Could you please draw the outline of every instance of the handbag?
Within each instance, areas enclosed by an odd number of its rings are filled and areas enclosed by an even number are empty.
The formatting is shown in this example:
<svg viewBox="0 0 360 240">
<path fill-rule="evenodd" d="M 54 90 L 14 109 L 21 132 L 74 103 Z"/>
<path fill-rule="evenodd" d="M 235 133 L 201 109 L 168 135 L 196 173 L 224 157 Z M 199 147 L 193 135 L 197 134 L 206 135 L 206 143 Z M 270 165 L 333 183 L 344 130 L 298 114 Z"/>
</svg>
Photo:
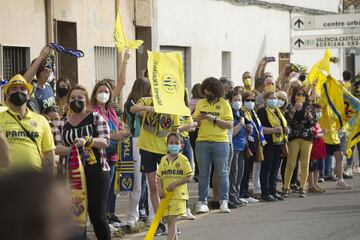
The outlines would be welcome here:
<svg viewBox="0 0 360 240">
<path fill-rule="evenodd" d="M 248 159 L 254 156 L 253 155 L 253 154 L 250 149 L 248 145 L 248 143 L 245 148 L 245 158 Z"/>
<path fill-rule="evenodd" d="M 263 151 L 263 147 L 261 143 L 259 142 L 257 146 L 255 157 L 255 161 L 260 162 L 262 162 L 264 159 Z"/>
</svg>

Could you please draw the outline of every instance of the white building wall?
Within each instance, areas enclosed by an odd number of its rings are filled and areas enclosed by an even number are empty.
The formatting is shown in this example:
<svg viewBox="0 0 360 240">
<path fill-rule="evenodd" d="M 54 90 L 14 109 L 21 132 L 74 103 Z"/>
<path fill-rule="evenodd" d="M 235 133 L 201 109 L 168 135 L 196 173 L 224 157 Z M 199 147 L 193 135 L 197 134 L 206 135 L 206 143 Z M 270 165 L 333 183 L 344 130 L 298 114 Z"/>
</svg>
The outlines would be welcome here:
<svg viewBox="0 0 360 240">
<path fill-rule="evenodd" d="M 232 65 L 232 80 L 239 85 L 243 71 L 251 70 L 254 74 L 258 63 L 263 56 L 275 56 L 277 60 L 279 52 L 290 52 L 291 37 L 290 24 L 290 15 L 289 11 L 284 11 L 254 6 L 239 6 L 223 1 L 201 0 L 157 0 L 157 46 L 166 45 L 191 47 L 191 75 L 192 85 L 209 76 L 221 77 L 221 51 L 231 51 Z M 310 66 L 323 57 L 324 49 L 314 51 L 294 51 L 290 61 Z M 268 64 L 267 70 L 278 76 L 278 62 Z M 342 66 L 333 68 L 333 75 L 338 76 Z M 341 57 L 339 51 L 333 50 L 334 55 Z"/>
<path fill-rule="evenodd" d="M 266 2 L 275 3 L 286 4 L 288 5 L 301 7 L 313 9 L 326 11 L 333 12 L 338 12 L 338 8 L 341 1 L 339 0 L 266 0 Z"/>
</svg>

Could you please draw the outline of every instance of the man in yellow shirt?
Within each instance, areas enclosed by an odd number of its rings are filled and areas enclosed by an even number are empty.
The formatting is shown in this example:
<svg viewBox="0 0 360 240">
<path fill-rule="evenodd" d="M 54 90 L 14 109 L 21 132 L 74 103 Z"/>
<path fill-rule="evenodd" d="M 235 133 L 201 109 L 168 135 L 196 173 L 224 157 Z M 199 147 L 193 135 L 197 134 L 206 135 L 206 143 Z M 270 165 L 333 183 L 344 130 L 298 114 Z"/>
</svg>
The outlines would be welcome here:
<svg viewBox="0 0 360 240">
<path fill-rule="evenodd" d="M 4 135 L 9 145 L 10 151 L 10 162 L 9 167 L 10 169 L 31 168 L 38 170 L 44 169 L 42 170 L 53 173 L 54 169 L 54 152 L 55 146 L 53 140 L 53 138 L 49 124 L 44 117 L 31 111 L 26 107 L 26 103 L 32 91 L 32 86 L 19 74 L 14 76 L 4 88 L 4 92 L 7 97 L 6 103 L 9 109 L 0 113 L 0 130 Z"/>
</svg>

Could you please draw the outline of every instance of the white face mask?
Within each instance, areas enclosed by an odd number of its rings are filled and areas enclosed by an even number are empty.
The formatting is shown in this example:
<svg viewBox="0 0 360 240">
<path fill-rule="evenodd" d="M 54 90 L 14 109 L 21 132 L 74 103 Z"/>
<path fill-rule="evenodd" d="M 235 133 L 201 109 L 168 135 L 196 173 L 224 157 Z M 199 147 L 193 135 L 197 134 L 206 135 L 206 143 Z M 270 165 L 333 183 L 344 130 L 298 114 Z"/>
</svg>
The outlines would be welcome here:
<svg viewBox="0 0 360 240">
<path fill-rule="evenodd" d="M 284 100 L 278 99 L 277 104 L 278 107 L 280 108 L 284 106 L 285 102 Z"/>
<path fill-rule="evenodd" d="M 110 97 L 111 96 L 107 93 L 103 92 L 98 94 L 97 94 L 96 98 L 98 102 L 103 103 L 107 103 Z"/>
</svg>

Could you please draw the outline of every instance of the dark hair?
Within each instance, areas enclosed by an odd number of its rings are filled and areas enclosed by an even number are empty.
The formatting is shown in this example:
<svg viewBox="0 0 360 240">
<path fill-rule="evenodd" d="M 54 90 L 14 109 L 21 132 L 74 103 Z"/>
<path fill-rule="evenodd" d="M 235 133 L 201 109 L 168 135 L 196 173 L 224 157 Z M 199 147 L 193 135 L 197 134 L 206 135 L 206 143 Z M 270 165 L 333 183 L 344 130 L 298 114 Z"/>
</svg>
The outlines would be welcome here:
<svg viewBox="0 0 360 240">
<path fill-rule="evenodd" d="M 150 95 L 151 87 L 150 83 L 148 79 L 143 77 L 140 77 L 135 80 L 131 90 L 128 96 L 127 101 L 133 100 L 136 103 L 140 98 L 145 97 L 149 97 Z"/>
<path fill-rule="evenodd" d="M 116 85 L 115 80 L 107 78 L 103 78 L 105 79 L 100 80 L 106 82 L 111 88 L 112 91 L 114 89 Z"/>
<path fill-rule="evenodd" d="M 299 92 L 303 92 L 305 94 L 306 98 L 306 100 L 304 101 L 309 102 L 309 96 L 306 91 L 304 87 L 302 86 L 298 87 L 295 87 L 292 92 L 291 99 L 291 104 L 295 104 L 295 98 L 297 93 Z"/>
<path fill-rule="evenodd" d="M 198 83 L 194 85 L 191 91 L 192 97 L 192 98 L 199 99 L 203 98 L 203 95 L 201 89 L 201 83 Z"/>
<path fill-rule="evenodd" d="M 269 91 L 265 93 L 264 92 L 263 98 L 266 99 L 270 97 L 271 95 L 275 95 L 275 92 L 273 91 Z"/>
<path fill-rule="evenodd" d="M 220 98 L 223 96 L 224 96 L 224 89 L 223 85 L 217 78 L 213 77 L 208 77 L 210 78 L 206 78 L 202 83 L 201 87 L 201 91 L 205 96 L 205 90 L 209 91 L 217 97 Z"/>
<path fill-rule="evenodd" d="M 342 74 L 343 76 L 343 80 L 346 81 L 350 81 L 352 77 L 352 75 L 353 75 L 351 71 L 345 70 L 345 72 L 344 70 Z"/>
<path fill-rule="evenodd" d="M 15 240 L 25 239 L 30 240 L 47 240 L 46 232 L 48 227 L 48 224 L 46 204 L 50 196 L 49 194 L 54 186 L 54 185 L 58 183 L 62 184 L 59 179 L 40 171 L 26 170 L 8 173 L 0 176 L 0 239 Z M 19 219 L 19 215 L 14 213 L 21 213 L 21 217 Z"/>
<path fill-rule="evenodd" d="M 37 70 L 36 75 L 37 81 L 38 79 L 39 78 L 41 73 L 45 70 L 44 61 L 39 65 L 39 66 Z M 35 62 L 37 58 L 36 57 L 33 61 L 32 59 L 31 65 Z"/>
<path fill-rule="evenodd" d="M 85 98 L 86 110 L 88 112 L 90 112 L 90 101 L 88 93 L 85 87 L 81 85 L 77 84 L 78 85 L 73 86 L 70 90 L 68 94 L 68 97 L 67 102 L 69 106 L 70 102 L 70 98 L 71 94 L 74 90 L 78 90 L 82 91 L 83 94 Z"/>
<path fill-rule="evenodd" d="M 51 106 L 44 109 L 44 114 L 48 114 L 52 112 L 58 112 L 55 107 L 56 106 Z"/>
<path fill-rule="evenodd" d="M 245 91 L 242 96 L 242 98 L 243 100 L 249 98 L 251 96 L 253 96 L 255 99 L 256 95 L 253 91 Z"/>
<path fill-rule="evenodd" d="M 232 98 L 235 96 L 240 95 L 242 98 L 242 92 L 237 89 L 238 90 L 235 90 L 231 92 L 229 92 L 226 96 L 227 98 L 226 99 L 230 101 L 232 101 Z"/>
<path fill-rule="evenodd" d="M 167 141 L 166 141 L 168 144 L 170 137 L 172 137 L 173 136 L 177 138 L 178 140 L 179 138 L 180 143 L 183 143 L 183 139 L 179 133 L 175 132 L 171 133 L 167 136 Z"/>
<path fill-rule="evenodd" d="M 322 109 L 320 105 L 316 103 L 313 103 L 312 106 L 314 109 Z"/>
<path fill-rule="evenodd" d="M 60 77 L 58 81 L 57 79 L 56 86 L 56 96 L 58 99 L 59 93 L 58 94 L 59 85 L 62 81 L 63 82 L 66 84 L 69 90 L 71 89 L 71 83 L 69 79 L 70 78 L 65 77 L 61 77 L 61 79 Z"/>
<path fill-rule="evenodd" d="M 255 83 L 254 88 L 257 89 L 262 86 L 264 85 L 265 78 L 257 78 L 256 80 L 255 78 Z"/>
<path fill-rule="evenodd" d="M 106 86 L 109 90 L 110 95 L 109 99 L 105 104 L 105 108 L 107 108 L 111 105 L 112 101 L 112 89 L 110 85 L 104 80 L 102 80 L 95 84 L 95 85 L 91 95 L 91 104 L 94 106 L 98 104 L 98 102 L 96 98 L 97 90 L 102 86 Z"/>
</svg>

